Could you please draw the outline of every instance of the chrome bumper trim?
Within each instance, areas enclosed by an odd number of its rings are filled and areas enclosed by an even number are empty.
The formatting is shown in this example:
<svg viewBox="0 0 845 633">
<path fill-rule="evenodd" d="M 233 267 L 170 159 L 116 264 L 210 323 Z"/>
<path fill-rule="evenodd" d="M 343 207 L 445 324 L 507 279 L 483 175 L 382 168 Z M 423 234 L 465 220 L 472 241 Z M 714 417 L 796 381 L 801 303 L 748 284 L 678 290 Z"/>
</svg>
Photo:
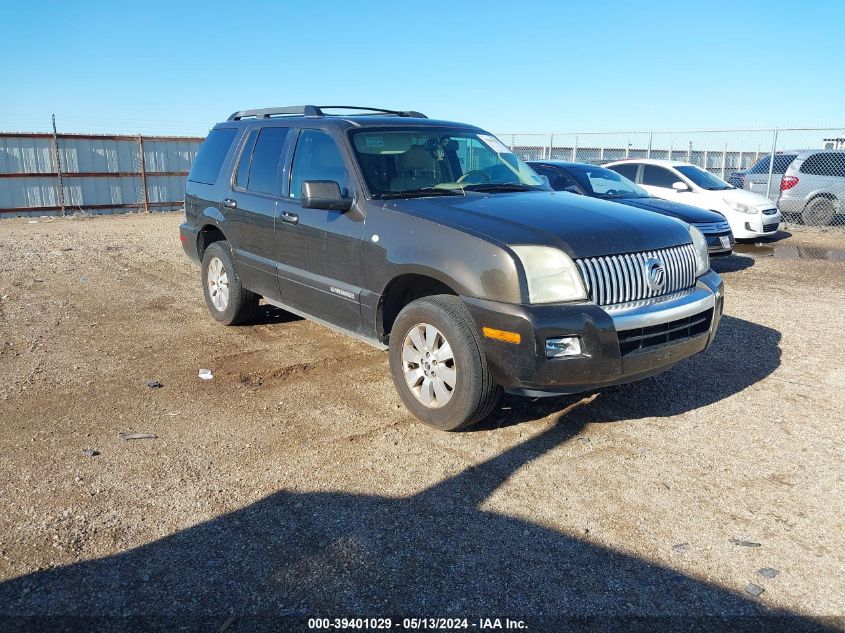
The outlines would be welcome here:
<svg viewBox="0 0 845 633">
<path fill-rule="evenodd" d="M 700 286 L 685 292 L 658 298 L 604 307 L 605 311 L 612 317 L 616 331 L 628 330 L 652 326 L 688 317 L 699 313 L 711 308 L 715 308 L 716 296 L 712 291 Z"/>
</svg>

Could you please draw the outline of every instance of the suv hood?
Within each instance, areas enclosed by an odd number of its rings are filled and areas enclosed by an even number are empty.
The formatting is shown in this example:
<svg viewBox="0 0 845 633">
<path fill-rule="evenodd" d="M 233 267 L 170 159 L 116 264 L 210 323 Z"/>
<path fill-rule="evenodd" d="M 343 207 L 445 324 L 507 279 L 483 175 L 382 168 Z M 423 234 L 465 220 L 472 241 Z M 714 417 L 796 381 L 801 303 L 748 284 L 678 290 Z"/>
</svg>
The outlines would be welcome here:
<svg viewBox="0 0 845 633">
<path fill-rule="evenodd" d="M 590 257 L 650 250 L 690 243 L 691 239 L 685 224 L 652 212 L 565 192 L 521 192 L 489 194 L 469 193 L 465 196 L 408 199 L 387 201 L 386 207 L 424 219 L 488 238 L 502 244 L 515 245 L 529 244 L 556 247 L 574 258 Z"/>
<path fill-rule="evenodd" d="M 689 205 L 653 197 L 645 198 L 615 199 L 613 202 L 651 211 L 680 219 L 688 223 L 704 223 L 721 222 L 726 219 L 720 214 Z"/>
</svg>

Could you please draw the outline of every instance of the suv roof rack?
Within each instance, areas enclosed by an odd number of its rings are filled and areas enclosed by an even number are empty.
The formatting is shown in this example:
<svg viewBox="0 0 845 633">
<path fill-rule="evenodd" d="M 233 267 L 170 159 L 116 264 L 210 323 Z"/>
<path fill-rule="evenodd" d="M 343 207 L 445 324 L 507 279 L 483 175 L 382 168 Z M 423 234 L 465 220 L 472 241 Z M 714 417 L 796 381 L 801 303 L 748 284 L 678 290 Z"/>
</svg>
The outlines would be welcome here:
<svg viewBox="0 0 845 633">
<path fill-rule="evenodd" d="M 276 107 L 238 111 L 232 114 L 228 119 L 237 121 L 248 118 L 262 119 L 277 116 L 301 116 L 312 117 L 333 116 L 323 111 L 329 109 L 336 109 L 360 111 L 364 114 L 376 115 L 383 114 L 402 117 L 427 118 L 424 114 L 416 111 L 399 111 L 368 107 L 333 105 L 319 106 L 309 105 L 301 106 Z"/>
</svg>

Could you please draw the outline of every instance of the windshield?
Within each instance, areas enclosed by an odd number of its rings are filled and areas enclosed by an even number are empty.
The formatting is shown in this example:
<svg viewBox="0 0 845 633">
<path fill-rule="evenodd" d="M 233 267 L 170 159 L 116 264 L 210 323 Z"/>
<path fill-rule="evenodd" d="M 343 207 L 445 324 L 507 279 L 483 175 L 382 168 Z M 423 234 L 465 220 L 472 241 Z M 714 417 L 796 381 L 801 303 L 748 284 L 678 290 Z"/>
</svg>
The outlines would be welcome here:
<svg viewBox="0 0 845 633">
<path fill-rule="evenodd" d="M 776 154 L 774 158 L 774 165 L 772 169 L 773 173 L 783 174 L 788 167 L 797 156 L 796 154 Z M 770 162 L 770 154 L 762 158 L 749 169 L 747 173 L 752 173 L 756 174 L 761 173 L 768 173 Z"/>
<path fill-rule="evenodd" d="M 567 169 L 589 196 L 608 199 L 629 198 L 645 198 L 650 196 L 647 192 L 625 177 L 614 171 L 600 167 L 583 165 L 585 166 L 566 167 Z"/>
<path fill-rule="evenodd" d="M 713 175 L 695 166 L 689 165 L 674 166 L 676 170 L 695 184 L 705 190 L 720 190 L 733 189 L 734 187 Z"/>
<path fill-rule="evenodd" d="M 493 135 L 462 129 L 416 127 L 386 128 L 351 131 L 352 146 L 370 191 L 375 198 L 396 198 L 417 196 L 464 195 L 466 191 L 501 192 L 547 190 L 549 185 Z"/>
</svg>

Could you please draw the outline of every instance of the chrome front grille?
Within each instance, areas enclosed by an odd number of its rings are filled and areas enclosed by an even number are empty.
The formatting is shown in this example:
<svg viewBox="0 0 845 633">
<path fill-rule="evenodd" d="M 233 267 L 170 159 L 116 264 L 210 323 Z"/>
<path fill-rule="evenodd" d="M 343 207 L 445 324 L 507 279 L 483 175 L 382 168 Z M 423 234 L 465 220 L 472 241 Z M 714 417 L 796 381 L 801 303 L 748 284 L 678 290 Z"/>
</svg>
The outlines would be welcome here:
<svg viewBox="0 0 845 633">
<path fill-rule="evenodd" d="M 617 255 L 578 259 L 576 261 L 584 281 L 589 299 L 599 305 L 611 305 L 644 299 L 673 293 L 695 286 L 695 257 L 692 244 L 670 248 Z M 661 264 L 664 272 L 662 286 L 657 286 L 649 278 L 649 268 L 653 267 L 653 259 Z"/>
<path fill-rule="evenodd" d="M 727 221 L 720 221 L 722 222 L 702 223 L 697 223 L 693 225 L 697 228 L 704 234 L 720 234 L 732 231 Z"/>
</svg>

